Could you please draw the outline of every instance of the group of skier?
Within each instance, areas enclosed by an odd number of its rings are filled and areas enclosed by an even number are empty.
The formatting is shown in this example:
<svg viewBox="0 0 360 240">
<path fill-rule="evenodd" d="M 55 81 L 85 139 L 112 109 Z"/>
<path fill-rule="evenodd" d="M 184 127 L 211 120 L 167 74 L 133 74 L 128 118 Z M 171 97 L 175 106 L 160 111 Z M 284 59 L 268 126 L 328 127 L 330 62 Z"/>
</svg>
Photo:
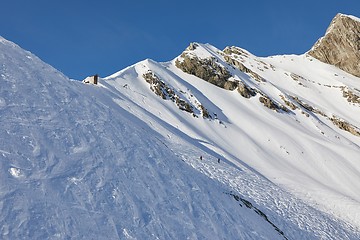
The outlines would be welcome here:
<svg viewBox="0 0 360 240">
<path fill-rule="evenodd" d="M 203 158 L 201 154 L 200 156 L 200 160 L 203 160 Z M 220 163 L 220 158 L 219 159 L 218 157 L 217 162 Z"/>
</svg>

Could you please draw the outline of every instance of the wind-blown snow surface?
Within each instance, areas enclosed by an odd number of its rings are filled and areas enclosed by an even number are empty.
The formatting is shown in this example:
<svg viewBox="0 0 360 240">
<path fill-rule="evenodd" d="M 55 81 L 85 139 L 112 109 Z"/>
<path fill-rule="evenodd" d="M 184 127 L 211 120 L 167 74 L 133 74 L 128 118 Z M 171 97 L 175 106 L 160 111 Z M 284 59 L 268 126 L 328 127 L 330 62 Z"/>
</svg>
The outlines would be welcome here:
<svg viewBox="0 0 360 240">
<path fill-rule="evenodd" d="M 359 239 L 359 163 L 359 139 L 346 132 L 329 127 L 331 122 L 312 116 L 308 119 L 304 115 L 279 114 L 263 107 L 254 99 L 244 99 L 237 93 L 220 89 L 176 68 L 172 62 L 162 64 L 146 60 L 100 81 L 100 86 L 86 85 L 69 79 L 28 52 L 1 37 L 0 42 L 0 172 L 0 235 L 2 239 L 252 239 Z M 217 121 L 198 118 L 180 110 L 170 101 L 165 101 L 152 93 L 142 76 L 150 69 L 158 75 L 187 99 L 201 103 L 212 113 L 217 113 Z M 340 96 L 328 93 L 315 98 L 309 98 L 357 124 L 360 119 L 326 100 L 331 95 L 337 102 Z M 342 84 L 334 79 L 331 70 L 342 76 L 344 72 L 315 62 L 314 68 L 321 67 L 316 73 L 326 74 L 317 81 L 331 81 L 335 84 Z M 288 58 L 276 57 L 267 61 L 277 64 L 278 70 L 273 77 L 294 66 Z M 262 89 L 275 97 L 278 90 L 265 83 Z M 358 88 L 358 82 L 346 74 L 344 81 Z M 296 89 L 283 78 L 279 78 L 288 91 Z M 215 48 L 205 45 L 200 50 L 210 55 Z M 295 61 L 306 64 L 309 60 L 302 56 L 294 56 Z M 302 94 L 318 93 L 321 88 L 311 87 Z M 297 71 L 311 75 L 305 65 Z M 246 75 L 236 72 L 242 78 L 252 84 Z"/>
</svg>

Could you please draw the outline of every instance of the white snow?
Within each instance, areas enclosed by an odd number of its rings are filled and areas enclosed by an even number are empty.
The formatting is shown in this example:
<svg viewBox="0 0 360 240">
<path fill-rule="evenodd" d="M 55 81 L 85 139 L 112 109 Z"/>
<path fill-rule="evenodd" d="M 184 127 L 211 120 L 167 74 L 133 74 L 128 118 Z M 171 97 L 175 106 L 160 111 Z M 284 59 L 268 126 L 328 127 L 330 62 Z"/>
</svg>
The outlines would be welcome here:
<svg viewBox="0 0 360 240">
<path fill-rule="evenodd" d="M 140 103 L 142 108 L 148 110 L 167 123 L 185 133 L 192 139 L 198 139 L 199 143 L 207 148 L 219 153 L 239 166 L 239 162 L 258 171 L 269 179 L 290 191 L 313 206 L 359 226 L 359 185 L 354 183 L 359 181 L 359 166 L 357 159 L 359 152 L 359 138 L 337 128 L 328 120 L 320 116 L 305 117 L 300 110 L 295 110 L 296 115 L 275 113 L 259 105 L 258 100 L 241 98 L 238 93 L 222 90 L 195 77 L 184 73 L 171 63 L 157 64 L 152 61 L 144 61 L 119 74 L 108 78 L 106 83 L 111 85 L 134 102 Z M 237 77 L 281 102 L 279 94 L 296 96 L 329 115 L 334 115 L 346 120 L 356 126 L 360 125 L 358 112 L 359 105 L 349 104 L 342 95 L 340 87 L 349 86 L 354 89 L 359 89 L 358 79 L 334 67 L 329 66 L 305 55 L 278 56 L 266 58 L 257 58 L 247 52 L 249 56 L 243 64 L 264 77 L 268 82 L 262 83 L 250 82 L 239 72 Z M 174 110 L 174 105 L 167 101 L 163 101 L 154 95 L 149 96 L 149 87 L 141 77 L 145 70 L 151 69 L 168 83 L 181 91 L 195 96 L 196 101 L 189 97 L 189 101 L 200 102 L 211 112 L 217 113 L 223 124 L 213 121 L 201 120 Z M 204 45 L 198 44 L 200 46 L 190 54 L 196 56 L 222 58 L 213 47 L 206 54 Z M 298 81 L 294 81 L 291 77 L 292 72 L 303 77 Z M 138 113 L 141 120 L 146 118 L 140 109 Z M 127 88 L 121 88 L 126 84 Z M 351 206 L 351 212 L 347 206 Z M 271 69 L 271 64 L 275 70 Z"/>
<path fill-rule="evenodd" d="M 12 166 L 9 170 L 9 172 L 13 177 L 17 178 L 21 176 L 21 170 L 13 167 Z"/>
<path fill-rule="evenodd" d="M 347 17 L 348 17 L 356 21 L 360 22 L 360 18 L 357 17 L 352 15 L 342 14 L 340 15 Z"/>
<path fill-rule="evenodd" d="M 79 81 L 72 81 L 30 53 L 1 38 L 0 45 L 0 160 L 0 239 L 47 239 L 51 238 L 98 239 L 245 239 L 288 239 L 360 239 L 360 165 L 358 158 L 360 151 L 360 138 L 337 128 L 325 117 L 311 113 L 306 117 L 299 108 L 289 113 L 278 113 L 264 107 L 256 97 L 245 99 L 236 90 L 232 92 L 219 88 L 180 70 L 172 62 L 160 63 L 147 59 L 99 81 L 99 86 L 83 84 Z M 196 51 L 189 52 L 200 58 L 213 57 L 230 70 L 234 77 L 261 91 L 279 103 L 283 103 L 279 95 L 294 96 L 327 114 L 333 114 L 360 127 L 359 105 L 347 102 L 339 88 L 346 86 L 358 93 L 360 86 L 359 79 L 304 55 L 277 56 L 261 59 L 249 53 L 242 57 L 244 65 L 264 78 L 267 82 L 258 82 L 249 76 L 226 65 L 220 50 L 208 44 L 198 44 Z M 169 99 L 165 100 L 153 93 L 142 75 L 151 70 L 181 98 L 194 106 L 196 116 L 181 110 Z M 213 116 L 212 120 L 202 118 L 199 103 Z M 292 72 L 302 77 L 296 82 L 291 76 Z M 246 199 L 253 207 L 246 207 Z"/>
</svg>

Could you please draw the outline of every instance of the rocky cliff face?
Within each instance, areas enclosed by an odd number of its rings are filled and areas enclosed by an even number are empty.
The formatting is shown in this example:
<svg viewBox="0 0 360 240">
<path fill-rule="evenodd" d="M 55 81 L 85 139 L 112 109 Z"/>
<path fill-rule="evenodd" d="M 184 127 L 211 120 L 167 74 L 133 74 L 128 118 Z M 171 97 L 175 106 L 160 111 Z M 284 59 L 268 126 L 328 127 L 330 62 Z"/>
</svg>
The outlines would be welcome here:
<svg viewBox="0 0 360 240">
<path fill-rule="evenodd" d="M 326 32 L 325 36 L 319 39 L 308 53 L 308 54 L 321 61 L 336 66 L 345 71 L 358 77 L 360 77 L 360 19 L 355 17 L 342 14 L 337 14 L 331 23 Z"/>
</svg>

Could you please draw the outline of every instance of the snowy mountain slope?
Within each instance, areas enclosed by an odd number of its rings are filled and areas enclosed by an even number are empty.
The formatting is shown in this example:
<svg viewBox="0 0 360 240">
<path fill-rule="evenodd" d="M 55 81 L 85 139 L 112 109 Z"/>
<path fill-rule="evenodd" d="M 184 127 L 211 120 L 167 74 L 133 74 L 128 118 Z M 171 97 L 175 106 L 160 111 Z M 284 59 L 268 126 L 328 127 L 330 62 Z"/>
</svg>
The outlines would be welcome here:
<svg viewBox="0 0 360 240">
<path fill-rule="evenodd" d="M 28 52 L 1 37 L 0 42 L 1 79 L 0 94 L 0 171 L 0 233 L 2 239 L 89 239 L 360 239 L 360 165 L 359 108 L 360 80 L 332 66 L 324 64 L 306 55 L 295 55 L 260 58 L 240 48 L 228 47 L 222 51 L 208 44 L 193 43 L 181 55 L 170 62 L 160 63 L 147 59 L 101 80 L 97 86 L 72 81 Z"/>
<path fill-rule="evenodd" d="M 248 99 L 241 96 L 238 92 L 222 89 L 192 75 L 183 72 L 176 66 L 176 59 L 168 63 L 157 63 L 150 60 L 146 60 L 106 78 L 102 83 L 126 95 L 141 108 L 137 114 L 143 119 L 142 113 L 144 109 L 187 135 L 191 139 L 197 141 L 200 147 L 214 151 L 213 158 L 220 156 L 227 159 L 240 168 L 247 167 L 286 189 L 318 209 L 328 212 L 358 227 L 360 223 L 359 208 L 359 174 L 360 166 L 358 160 L 360 145 L 359 137 L 337 127 L 329 118 L 343 119 L 357 129 L 359 125 L 359 103 L 350 103 L 344 98 L 342 89 L 350 89 L 355 92 L 360 88 L 358 79 L 335 68 L 324 64 L 308 56 L 278 56 L 266 58 L 258 58 L 245 51 L 243 65 L 262 78 L 260 82 L 227 64 L 224 55 L 225 50 L 221 51 L 209 45 L 195 44 L 198 48 L 184 52 L 200 59 L 213 59 L 230 72 L 234 80 L 242 81 L 247 85 L 259 92 L 256 96 Z M 152 92 L 144 76 L 149 72 L 165 83 L 167 89 L 172 89 L 178 97 L 193 107 L 193 113 L 179 110 L 169 95 L 167 101 Z M 275 111 L 266 108 L 258 101 L 261 94 L 274 101 L 277 105 L 286 107 L 286 111 L 279 109 Z M 200 105 L 204 106 L 213 118 L 203 120 Z M 296 107 L 293 111 L 281 97 L 282 95 Z"/>
<path fill-rule="evenodd" d="M 140 105 L 130 105 L 128 100 L 124 102 L 131 111 L 142 119 L 147 119 L 152 127 L 159 132 L 163 133 L 169 139 L 167 145 L 179 156 L 195 168 L 209 176 L 222 182 L 243 195 L 246 199 L 251 199 L 257 204 L 261 206 L 260 209 L 273 219 L 281 219 L 277 224 L 282 230 L 285 229 L 285 235 L 290 239 L 311 239 L 326 238 L 331 239 L 335 237 L 345 239 L 349 238 L 351 239 L 358 235 L 357 231 L 353 228 L 349 226 L 345 227 L 350 229 L 351 234 L 342 231 L 343 225 L 332 217 L 325 214 L 309 206 L 305 203 L 282 189 L 276 186 L 266 179 L 254 173 L 250 170 L 238 163 L 239 166 L 234 168 L 234 165 L 222 162 L 218 165 L 216 158 L 219 154 L 206 147 L 200 145 L 199 140 L 180 134 L 188 143 L 184 144 L 179 138 L 179 132 L 176 127 L 172 127 L 162 121 L 156 116 L 148 112 L 144 112 Z M 137 89 L 135 92 L 145 103 L 152 102 L 151 95 L 146 96 L 138 94 Z M 201 161 L 193 156 L 203 155 L 205 160 Z M 127 91 L 134 91 L 126 84 Z M 200 148 L 194 151 L 192 144 Z M 123 86 L 116 86 L 122 89 Z M 215 149 L 219 152 L 221 150 Z"/>
<path fill-rule="evenodd" d="M 166 146 L 164 137 L 148 127 L 144 122 L 116 104 L 108 91 L 70 80 L 28 52 L 1 38 L 0 48 L 1 56 L 1 136 L 0 231 L 2 239 L 146 239 L 186 239 L 234 238 L 249 239 L 284 239 L 280 232 L 262 216 L 246 206 L 240 207 L 238 202 L 230 194 L 231 188 L 207 177 L 190 167 Z M 127 97 L 117 93 L 116 100 L 123 101 Z M 199 151 L 192 146 L 194 152 Z"/>
</svg>

